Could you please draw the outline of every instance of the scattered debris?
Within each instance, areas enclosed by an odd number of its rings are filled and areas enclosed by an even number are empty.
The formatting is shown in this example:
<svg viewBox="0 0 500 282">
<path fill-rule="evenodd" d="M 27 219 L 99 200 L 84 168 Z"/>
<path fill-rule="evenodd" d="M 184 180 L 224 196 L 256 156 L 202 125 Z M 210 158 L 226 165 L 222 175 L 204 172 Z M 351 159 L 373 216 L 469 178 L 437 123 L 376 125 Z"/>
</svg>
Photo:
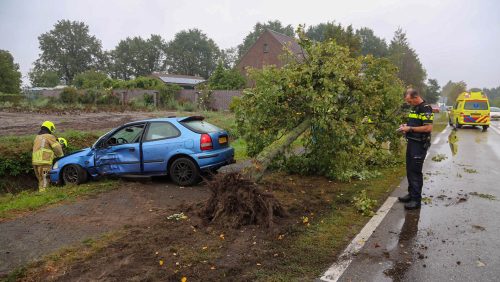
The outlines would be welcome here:
<svg viewBox="0 0 500 282">
<path fill-rule="evenodd" d="M 477 173 L 477 170 L 469 168 L 465 168 L 464 166 L 463 170 L 467 173 Z"/>
<path fill-rule="evenodd" d="M 491 200 L 496 200 L 496 197 L 495 196 L 490 194 L 486 194 L 475 192 L 471 192 L 470 195 L 478 196 L 478 197 Z"/>
<path fill-rule="evenodd" d="M 430 204 L 432 203 L 432 199 L 429 197 L 425 197 L 421 199 L 422 203 L 426 204 Z"/>
<path fill-rule="evenodd" d="M 188 218 L 182 211 L 181 213 L 173 214 L 167 217 L 168 220 L 174 220 L 178 221 L 180 220 L 184 220 Z"/>
<path fill-rule="evenodd" d="M 478 261 L 477 259 L 476 264 L 478 267 L 482 267 L 486 266 L 486 264 L 479 260 Z"/>
<path fill-rule="evenodd" d="M 436 162 L 440 162 L 447 159 L 448 157 L 444 154 L 438 154 L 434 156 L 433 155 L 432 160 Z"/>
<path fill-rule="evenodd" d="M 486 229 L 487 228 L 477 225 L 472 225 L 473 228 L 478 230 L 481 231 L 485 231 Z"/>
<path fill-rule="evenodd" d="M 456 264 L 459 265 L 461 264 L 461 261 L 457 261 Z"/>
</svg>

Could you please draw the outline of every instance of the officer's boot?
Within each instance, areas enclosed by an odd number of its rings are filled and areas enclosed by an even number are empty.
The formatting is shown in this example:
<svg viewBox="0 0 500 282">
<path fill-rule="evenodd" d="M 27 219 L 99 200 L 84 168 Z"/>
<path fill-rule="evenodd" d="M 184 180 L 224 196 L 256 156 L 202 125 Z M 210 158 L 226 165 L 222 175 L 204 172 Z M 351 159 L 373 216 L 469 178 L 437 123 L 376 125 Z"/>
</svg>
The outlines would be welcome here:
<svg viewBox="0 0 500 282">
<path fill-rule="evenodd" d="M 408 194 L 402 197 L 398 197 L 398 200 L 401 202 L 406 203 L 410 202 L 411 198 L 410 194 Z"/>
<path fill-rule="evenodd" d="M 419 201 L 414 200 L 410 200 L 409 202 L 404 205 L 405 209 L 409 210 L 420 209 L 421 205 Z"/>
</svg>

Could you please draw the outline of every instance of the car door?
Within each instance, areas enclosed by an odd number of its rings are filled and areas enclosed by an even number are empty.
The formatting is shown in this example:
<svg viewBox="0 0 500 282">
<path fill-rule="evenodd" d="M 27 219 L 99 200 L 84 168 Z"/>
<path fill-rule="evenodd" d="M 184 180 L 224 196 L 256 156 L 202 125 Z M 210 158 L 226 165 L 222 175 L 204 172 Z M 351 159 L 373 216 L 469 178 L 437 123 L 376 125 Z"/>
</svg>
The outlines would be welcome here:
<svg viewBox="0 0 500 282">
<path fill-rule="evenodd" d="M 178 146 L 184 142 L 180 139 L 181 133 L 172 123 L 165 121 L 156 121 L 150 123 L 144 135 L 142 146 L 144 167 L 144 174 L 165 174 L 167 171 L 167 160 L 166 158 L 170 151 L 175 150 Z"/>
<path fill-rule="evenodd" d="M 141 165 L 141 151 L 140 144 L 146 123 L 140 123 L 126 126 L 119 129 L 108 137 L 96 151 L 95 158 L 95 163 L 97 172 L 102 175 L 117 174 L 138 174 L 142 172 Z"/>
</svg>

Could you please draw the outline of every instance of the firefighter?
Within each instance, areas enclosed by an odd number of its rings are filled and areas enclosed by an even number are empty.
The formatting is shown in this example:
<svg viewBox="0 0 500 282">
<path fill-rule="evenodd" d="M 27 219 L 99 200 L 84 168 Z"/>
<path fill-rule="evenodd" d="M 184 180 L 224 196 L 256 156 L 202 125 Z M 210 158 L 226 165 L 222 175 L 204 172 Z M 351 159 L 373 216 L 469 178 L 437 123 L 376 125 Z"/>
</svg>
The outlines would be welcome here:
<svg viewBox="0 0 500 282">
<path fill-rule="evenodd" d="M 409 88 L 405 93 L 404 99 L 411 107 L 407 123 L 400 126 L 399 130 L 403 132 L 407 140 L 406 163 L 406 168 L 408 183 L 408 193 L 406 196 L 397 198 L 405 204 L 405 209 L 419 209 L 421 205 L 421 198 L 423 183 L 423 175 L 422 170 L 427 151 L 430 146 L 433 118 L 433 114 L 431 106 L 425 102 L 419 94 L 417 90 Z"/>
<path fill-rule="evenodd" d="M 54 157 L 61 157 L 64 155 L 61 145 L 54 135 L 55 129 L 55 125 L 50 121 L 44 121 L 39 132 L 34 141 L 33 149 L 32 162 L 35 173 L 38 180 L 38 187 L 40 192 L 45 192 L 49 182 L 48 175 L 53 163 Z"/>
</svg>

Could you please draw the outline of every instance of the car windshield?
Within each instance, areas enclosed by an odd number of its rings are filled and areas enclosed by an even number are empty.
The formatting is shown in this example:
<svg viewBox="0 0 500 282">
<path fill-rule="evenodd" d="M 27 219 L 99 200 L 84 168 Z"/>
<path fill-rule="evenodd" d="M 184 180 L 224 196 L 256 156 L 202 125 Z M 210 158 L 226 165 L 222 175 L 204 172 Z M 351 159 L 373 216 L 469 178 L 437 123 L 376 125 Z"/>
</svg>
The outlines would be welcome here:
<svg viewBox="0 0 500 282">
<path fill-rule="evenodd" d="M 209 133 L 221 131 L 223 130 L 221 129 L 216 126 L 202 120 L 187 120 L 189 121 L 185 121 L 179 122 L 183 125 L 189 129 L 197 133 L 203 134 L 204 133 Z"/>
<path fill-rule="evenodd" d="M 486 101 L 466 101 L 464 107 L 465 110 L 486 110 L 488 109 L 488 105 Z"/>
<path fill-rule="evenodd" d="M 95 148 L 100 145 L 98 144 L 104 139 L 113 131 L 114 131 L 114 129 L 112 130 L 107 132 L 107 133 L 98 138 L 94 144 L 93 143 L 92 147 Z"/>
</svg>

